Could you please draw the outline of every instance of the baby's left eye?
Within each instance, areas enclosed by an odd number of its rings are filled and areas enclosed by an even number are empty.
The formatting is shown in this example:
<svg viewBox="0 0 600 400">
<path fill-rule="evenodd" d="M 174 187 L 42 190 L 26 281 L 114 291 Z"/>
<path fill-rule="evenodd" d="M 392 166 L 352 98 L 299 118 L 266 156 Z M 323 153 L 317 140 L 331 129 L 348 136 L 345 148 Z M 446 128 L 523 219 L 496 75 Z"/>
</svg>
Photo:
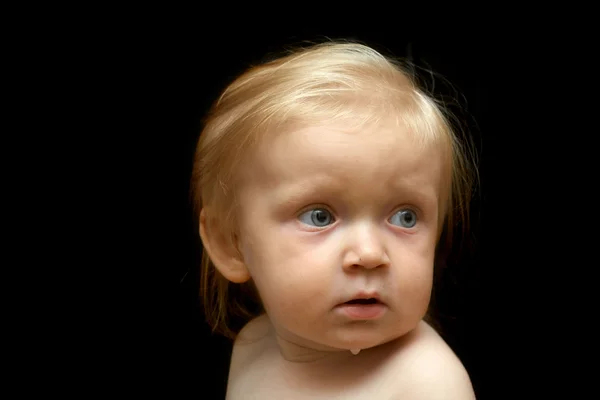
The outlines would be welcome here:
<svg viewBox="0 0 600 400">
<path fill-rule="evenodd" d="M 404 209 L 406 210 L 401 210 L 394 214 L 389 220 L 390 223 L 406 228 L 411 228 L 415 226 L 417 222 L 417 216 L 415 212 L 409 209 Z"/>
</svg>

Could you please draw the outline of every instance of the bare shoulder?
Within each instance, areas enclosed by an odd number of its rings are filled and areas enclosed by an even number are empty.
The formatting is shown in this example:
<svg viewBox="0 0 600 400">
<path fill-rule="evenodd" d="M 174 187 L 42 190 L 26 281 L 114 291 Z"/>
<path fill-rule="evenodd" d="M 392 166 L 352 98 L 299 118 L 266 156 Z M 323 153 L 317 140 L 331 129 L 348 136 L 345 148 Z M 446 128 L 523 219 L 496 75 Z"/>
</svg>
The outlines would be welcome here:
<svg viewBox="0 0 600 400">
<path fill-rule="evenodd" d="M 434 400 L 439 399 L 471 400 L 476 399 L 469 375 L 461 361 L 438 333 L 423 321 L 417 329 L 398 345 L 398 354 L 397 373 L 407 379 L 401 379 L 399 398 L 421 399 L 425 400 L 430 399 Z"/>
<path fill-rule="evenodd" d="M 271 330 L 272 326 L 268 317 L 264 314 L 253 319 L 246 324 L 239 333 L 235 341 L 235 345 L 246 345 L 251 343 L 255 343 L 265 338 Z"/>
<path fill-rule="evenodd" d="M 234 341 L 230 366 L 230 379 L 236 376 L 239 370 L 243 369 L 253 362 L 264 350 L 268 343 L 268 338 L 270 337 L 271 325 L 269 320 L 265 314 L 249 321 L 239 333 Z"/>
</svg>

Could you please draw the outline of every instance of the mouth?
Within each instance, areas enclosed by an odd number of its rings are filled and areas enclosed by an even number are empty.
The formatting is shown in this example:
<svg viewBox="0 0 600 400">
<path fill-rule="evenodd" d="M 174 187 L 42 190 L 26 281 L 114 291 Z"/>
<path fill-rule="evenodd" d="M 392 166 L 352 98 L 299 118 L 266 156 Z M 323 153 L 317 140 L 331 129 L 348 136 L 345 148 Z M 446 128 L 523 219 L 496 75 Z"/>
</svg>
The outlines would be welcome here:
<svg viewBox="0 0 600 400">
<path fill-rule="evenodd" d="M 379 294 L 380 293 L 368 291 L 370 292 L 360 292 L 355 294 L 352 298 L 345 302 L 340 305 L 370 305 L 383 304 L 383 302 Z"/>
<path fill-rule="evenodd" d="M 342 304 L 355 305 L 365 305 L 380 304 L 381 302 L 376 298 L 371 297 L 373 298 L 367 298 L 353 299 Z"/>
<path fill-rule="evenodd" d="M 340 304 L 337 308 L 338 311 L 347 318 L 354 320 L 373 320 L 381 318 L 386 312 L 387 308 L 383 302 L 377 297 L 360 296 L 360 298 L 355 298 Z"/>
</svg>

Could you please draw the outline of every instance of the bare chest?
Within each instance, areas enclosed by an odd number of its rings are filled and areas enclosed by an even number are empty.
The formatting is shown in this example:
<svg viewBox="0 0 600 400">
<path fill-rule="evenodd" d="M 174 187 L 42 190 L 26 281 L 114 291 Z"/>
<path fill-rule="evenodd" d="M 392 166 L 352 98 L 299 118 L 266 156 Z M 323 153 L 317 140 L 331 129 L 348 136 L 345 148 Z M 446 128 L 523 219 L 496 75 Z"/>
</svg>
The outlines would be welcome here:
<svg viewBox="0 0 600 400">
<path fill-rule="evenodd" d="M 273 399 L 283 399 L 298 400 L 343 399 L 347 400 L 370 399 L 383 400 L 397 398 L 399 381 L 392 376 L 386 369 L 376 368 L 371 368 L 367 365 L 348 366 L 339 368 L 333 368 L 326 366 L 292 366 L 266 360 L 262 360 L 230 377 L 228 385 L 228 400 Z"/>
</svg>

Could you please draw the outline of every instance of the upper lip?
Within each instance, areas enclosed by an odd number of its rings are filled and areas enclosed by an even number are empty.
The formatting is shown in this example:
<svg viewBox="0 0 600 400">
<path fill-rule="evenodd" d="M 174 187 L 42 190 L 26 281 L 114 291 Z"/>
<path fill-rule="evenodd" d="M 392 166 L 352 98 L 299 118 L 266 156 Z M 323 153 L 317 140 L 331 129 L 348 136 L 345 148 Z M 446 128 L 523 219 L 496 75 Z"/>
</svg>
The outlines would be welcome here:
<svg viewBox="0 0 600 400">
<path fill-rule="evenodd" d="M 346 299 L 342 304 L 346 303 L 353 300 L 359 300 L 363 299 L 365 300 L 370 299 L 374 299 L 378 302 L 383 303 L 380 296 L 377 292 L 359 292 L 359 293 L 350 298 Z"/>
</svg>

